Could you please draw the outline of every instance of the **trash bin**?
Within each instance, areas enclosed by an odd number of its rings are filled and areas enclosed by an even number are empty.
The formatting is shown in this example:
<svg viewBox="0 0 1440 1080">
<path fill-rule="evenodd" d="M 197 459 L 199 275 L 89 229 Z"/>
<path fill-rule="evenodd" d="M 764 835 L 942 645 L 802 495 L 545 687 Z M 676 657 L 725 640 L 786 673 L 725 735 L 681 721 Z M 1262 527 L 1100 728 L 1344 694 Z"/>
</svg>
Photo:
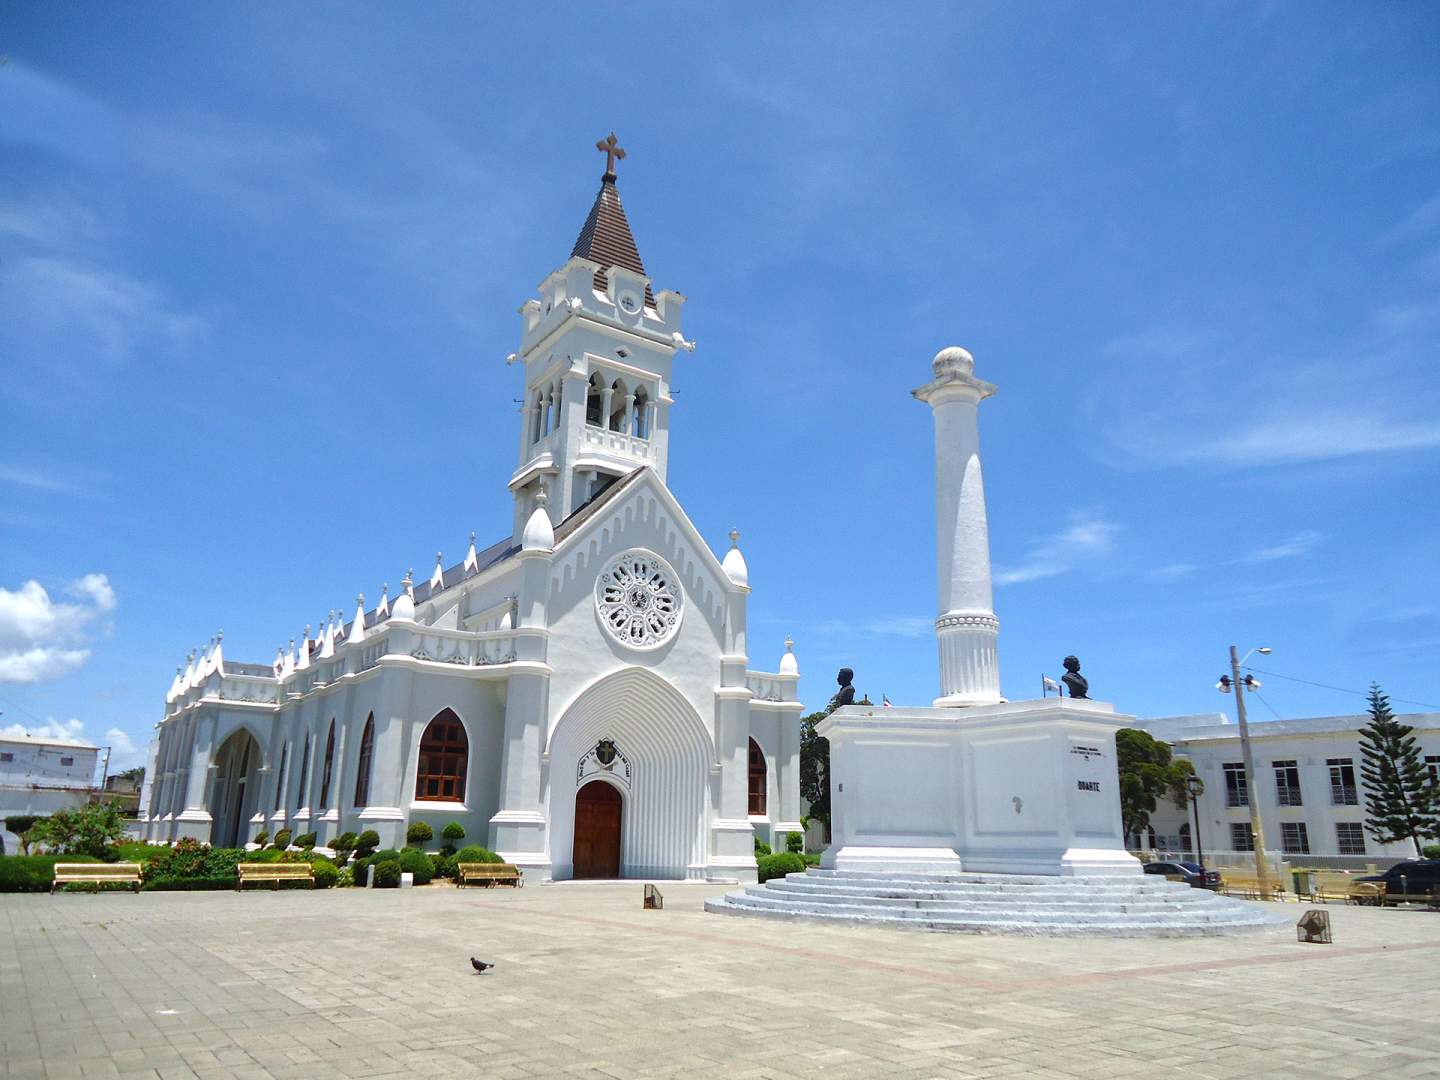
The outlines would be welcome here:
<svg viewBox="0 0 1440 1080">
<path fill-rule="evenodd" d="M 1293 890 L 1298 897 L 1307 897 L 1313 895 L 1313 891 L 1311 887 L 1311 880 L 1312 872 L 1307 870 L 1292 870 Z"/>
</svg>

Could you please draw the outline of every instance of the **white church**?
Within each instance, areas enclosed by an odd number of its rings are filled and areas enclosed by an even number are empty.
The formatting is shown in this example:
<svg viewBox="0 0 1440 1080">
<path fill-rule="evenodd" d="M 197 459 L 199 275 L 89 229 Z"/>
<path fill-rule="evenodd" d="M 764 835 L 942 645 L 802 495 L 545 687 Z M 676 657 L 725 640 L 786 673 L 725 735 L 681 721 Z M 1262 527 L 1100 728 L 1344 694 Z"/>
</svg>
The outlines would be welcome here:
<svg viewBox="0 0 1440 1080">
<path fill-rule="evenodd" d="M 176 673 L 152 750 L 144 833 L 154 842 L 190 837 L 225 847 L 242 844 L 262 830 L 316 831 L 321 845 L 346 831 L 376 830 L 383 846 L 401 846 L 410 822 L 461 823 L 467 836 L 542 879 L 629 877 L 755 881 L 754 839 L 782 845 L 785 832 L 800 830 L 798 667 L 789 640 L 775 673 L 750 670 L 746 632 L 748 572 L 733 531 L 723 559 L 712 552 L 666 485 L 673 360 L 694 347 L 681 333 L 682 295 L 652 289 L 618 195 L 612 134 L 602 184 L 570 256 L 522 307 L 521 347 L 509 358 L 526 372 L 511 533 L 446 569 L 439 558 L 427 582 L 404 580 L 398 593 L 306 633 L 268 665 L 228 662 L 218 637 Z"/>
</svg>

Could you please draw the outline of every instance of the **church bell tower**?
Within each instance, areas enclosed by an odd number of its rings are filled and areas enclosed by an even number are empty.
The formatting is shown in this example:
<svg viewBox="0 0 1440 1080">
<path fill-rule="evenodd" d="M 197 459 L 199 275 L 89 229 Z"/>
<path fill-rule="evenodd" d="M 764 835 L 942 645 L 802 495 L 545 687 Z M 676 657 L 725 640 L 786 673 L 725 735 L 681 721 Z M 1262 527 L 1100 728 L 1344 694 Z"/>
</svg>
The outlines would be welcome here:
<svg viewBox="0 0 1440 1080">
<path fill-rule="evenodd" d="M 555 525 L 612 483 L 638 468 L 650 466 L 664 483 L 666 475 L 672 359 L 678 350 L 694 351 L 681 332 L 680 320 L 684 297 L 674 291 L 653 292 L 619 196 L 615 164 L 626 156 L 613 134 L 595 144 L 608 158 L 599 190 L 567 262 L 539 283 L 539 299 L 530 299 L 519 309 L 523 322 L 521 345 L 508 361 L 524 363 L 525 377 L 518 466 L 509 484 L 515 498 L 514 535 L 517 542 L 544 486 L 548 497 L 544 504 Z"/>
</svg>

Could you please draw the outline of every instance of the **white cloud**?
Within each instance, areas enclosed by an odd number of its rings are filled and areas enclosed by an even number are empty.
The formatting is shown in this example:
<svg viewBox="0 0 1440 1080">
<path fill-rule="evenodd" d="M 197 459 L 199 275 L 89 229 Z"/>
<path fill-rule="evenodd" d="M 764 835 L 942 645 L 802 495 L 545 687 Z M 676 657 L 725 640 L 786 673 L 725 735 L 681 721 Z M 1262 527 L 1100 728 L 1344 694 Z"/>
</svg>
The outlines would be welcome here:
<svg viewBox="0 0 1440 1080">
<path fill-rule="evenodd" d="M 0 737 L 15 738 L 58 739 L 92 743 L 100 747 L 110 746 L 111 752 L 107 771 L 112 774 L 147 763 L 148 746 L 138 746 L 131 735 L 118 727 L 109 728 L 102 739 L 95 739 L 87 735 L 84 722 L 77 718 L 58 720 L 53 717 L 42 723 L 27 725 L 13 723 L 0 728 Z"/>
<path fill-rule="evenodd" d="M 1119 530 L 1118 525 L 1092 515 L 1077 518 L 1070 526 L 1034 544 L 1025 560 L 1017 565 L 995 570 L 994 581 L 996 585 L 1019 584 L 1058 576 L 1071 570 L 1079 563 L 1108 555 L 1113 549 L 1114 539 Z"/>
<path fill-rule="evenodd" d="M 1262 547 L 1241 561 L 1252 563 L 1268 562 L 1292 558 L 1309 553 L 1319 544 L 1322 535 L 1312 530 L 1305 530 L 1269 546 Z"/>
<path fill-rule="evenodd" d="M 82 721 L 74 718 L 64 721 L 58 721 L 53 718 L 44 723 L 28 726 L 14 723 L 0 729 L 0 735 L 12 738 L 22 738 L 28 736 L 36 738 L 49 738 L 85 741 L 84 726 Z"/>
<path fill-rule="evenodd" d="M 108 745 L 112 749 L 109 764 L 109 772 L 113 774 L 137 766 L 145 766 L 148 748 L 137 746 L 132 738 L 127 732 L 112 726 L 105 732 L 103 745 Z"/>
<path fill-rule="evenodd" d="M 1286 416 L 1267 416 L 1222 437 L 1174 447 L 1173 458 L 1188 463 L 1212 463 L 1233 466 L 1304 463 L 1370 454 L 1428 449 L 1440 446 L 1440 421 L 1432 419 L 1407 420 L 1378 412 L 1308 412 Z"/>
<path fill-rule="evenodd" d="M 88 574 L 66 587 L 66 591 L 78 599 L 75 603 L 55 601 L 40 583 L 32 579 L 12 591 L 0 586 L 0 682 L 30 683 L 58 678 L 79 667 L 89 658 L 90 651 L 85 645 L 98 620 L 116 608 L 118 598 L 104 574 Z"/>
</svg>

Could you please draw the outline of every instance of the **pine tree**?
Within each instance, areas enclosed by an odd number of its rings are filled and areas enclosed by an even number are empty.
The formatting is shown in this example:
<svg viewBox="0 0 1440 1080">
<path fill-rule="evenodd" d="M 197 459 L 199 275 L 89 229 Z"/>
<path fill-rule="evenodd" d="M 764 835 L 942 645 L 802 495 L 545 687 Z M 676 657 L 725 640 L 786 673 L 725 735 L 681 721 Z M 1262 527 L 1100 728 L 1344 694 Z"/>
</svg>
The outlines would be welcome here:
<svg viewBox="0 0 1440 1080">
<path fill-rule="evenodd" d="M 1411 728 L 1394 718 L 1386 695 L 1373 682 L 1369 697 L 1370 721 L 1360 730 L 1361 772 L 1366 794 L 1366 828 L 1378 843 L 1387 844 L 1408 839 L 1413 843 L 1417 857 L 1421 855 L 1421 838 L 1440 835 L 1440 789 L 1429 777 Z"/>
</svg>

